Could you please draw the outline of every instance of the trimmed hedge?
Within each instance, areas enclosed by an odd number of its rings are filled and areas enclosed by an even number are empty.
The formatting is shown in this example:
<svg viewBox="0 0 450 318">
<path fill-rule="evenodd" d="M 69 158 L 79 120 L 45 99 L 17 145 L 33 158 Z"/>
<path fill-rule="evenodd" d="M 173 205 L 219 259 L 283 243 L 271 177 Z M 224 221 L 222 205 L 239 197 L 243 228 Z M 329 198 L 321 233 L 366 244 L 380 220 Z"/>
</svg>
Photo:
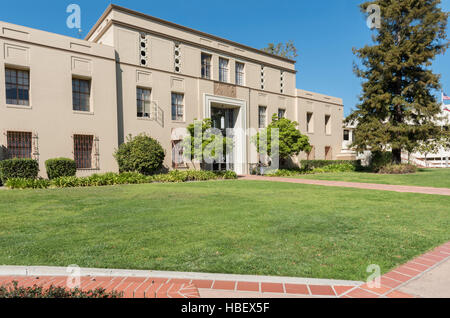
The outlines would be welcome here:
<svg viewBox="0 0 450 318">
<path fill-rule="evenodd" d="M 77 166 L 76 168 L 76 163 L 74 160 L 66 158 L 57 158 L 53 159 L 50 159 L 45 162 L 47 173 L 48 179 L 55 179 L 61 177 L 65 177 L 76 176 Z"/>
<path fill-rule="evenodd" d="M 358 169 L 361 165 L 361 161 L 359 160 L 352 160 L 354 161 L 346 160 L 301 160 L 300 163 L 301 168 L 305 170 L 312 170 L 316 168 L 321 168 L 332 165 L 339 165 L 348 164 L 352 165 L 355 169 Z"/>
<path fill-rule="evenodd" d="M 280 169 L 268 174 L 268 176 L 277 177 L 286 177 L 304 175 L 312 174 L 331 173 L 353 172 L 357 169 L 352 164 L 348 163 L 343 164 L 334 164 L 325 166 L 321 168 L 315 168 L 311 170 L 301 169 Z"/>
<path fill-rule="evenodd" d="M 56 287 L 52 285 L 45 289 L 41 286 L 35 285 L 31 287 L 25 287 L 19 286 L 17 281 L 13 281 L 12 284 L 0 286 L 0 298 L 27 298 L 25 299 L 59 298 L 63 299 L 74 298 L 122 298 L 124 294 L 114 291 L 108 293 L 105 289 L 99 288 L 88 291 L 84 291 L 77 288 L 75 289 L 68 289 L 61 287 Z"/>
<path fill-rule="evenodd" d="M 413 165 L 409 164 L 393 165 L 389 164 L 379 169 L 378 173 L 383 174 L 409 174 L 416 173 L 417 171 L 417 167 Z"/>
<path fill-rule="evenodd" d="M 37 179 L 39 171 L 39 165 L 37 161 L 32 159 L 11 159 L 7 160 L 0 161 L 0 178 L 5 185 L 7 180 L 13 178 Z"/>
<path fill-rule="evenodd" d="M 5 186 L 12 189 L 40 189 L 52 187 L 59 188 L 102 186 L 114 185 L 135 184 L 160 183 L 171 183 L 196 181 L 223 180 L 237 179 L 236 173 L 230 171 L 217 173 L 209 171 L 192 171 L 194 170 L 180 171 L 176 170 L 165 174 L 150 176 L 146 176 L 135 172 L 118 174 L 114 173 L 99 174 L 95 174 L 91 176 L 79 178 L 75 177 L 62 177 L 51 180 L 32 180 L 20 178 L 9 179 Z"/>
</svg>

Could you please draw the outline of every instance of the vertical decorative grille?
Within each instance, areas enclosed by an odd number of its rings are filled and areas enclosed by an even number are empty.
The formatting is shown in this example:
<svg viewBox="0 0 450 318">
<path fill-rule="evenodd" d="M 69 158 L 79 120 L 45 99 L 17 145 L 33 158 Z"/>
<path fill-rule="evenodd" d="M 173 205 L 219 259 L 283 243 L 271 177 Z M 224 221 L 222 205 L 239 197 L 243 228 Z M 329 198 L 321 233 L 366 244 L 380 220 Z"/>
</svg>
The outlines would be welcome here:
<svg viewBox="0 0 450 318">
<path fill-rule="evenodd" d="M 32 132 L 19 132 L 7 131 L 7 146 L 8 154 L 11 159 L 17 158 L 21 158 L 32 159 Z"/>
<path fill-rule="evenodd" d="M 73 135 L 74 143 L 74 159 L 76 163 L 78 169 L 93 169 L 93 152 L 94 136 L 90 135 Z"/>
</svg>

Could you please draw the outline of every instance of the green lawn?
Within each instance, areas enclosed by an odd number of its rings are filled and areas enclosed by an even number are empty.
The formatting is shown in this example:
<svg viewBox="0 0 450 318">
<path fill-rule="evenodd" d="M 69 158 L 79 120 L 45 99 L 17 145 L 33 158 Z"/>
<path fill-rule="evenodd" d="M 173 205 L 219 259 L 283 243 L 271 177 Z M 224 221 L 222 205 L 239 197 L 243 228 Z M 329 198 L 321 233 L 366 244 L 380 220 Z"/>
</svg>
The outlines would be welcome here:
<svg viewBox="0 0 450 318">
<path fill-rule="evenodd" d="M 240 181 L 224 181 L 201 183 L 136 185 L 111 187 L 14 191 L 0 190 L 0 265 L 39 265 L 64 266 L 75 264 L 84 267 L 186 271 L 362 280 L 367 278 L 366 267 L 371 264 L 379 264 L 384 272 L 450 240 L 450 197 L 313 186 L 283 183 Z"/>
<path fill-rule="evenodd" d="M 303 175 L 294 178 L 322 180 L 343 181 L 351 182 L 372 183 L 380 184 L 401 185 L 420 186 L 442 188 L 450 188 L 450 169 L 419 169 L 417 173 L 404 175 L 385 175 L 372 173 L 360 172 L 337 173 L 333 173 L 310 175 Z"/>
</svg>

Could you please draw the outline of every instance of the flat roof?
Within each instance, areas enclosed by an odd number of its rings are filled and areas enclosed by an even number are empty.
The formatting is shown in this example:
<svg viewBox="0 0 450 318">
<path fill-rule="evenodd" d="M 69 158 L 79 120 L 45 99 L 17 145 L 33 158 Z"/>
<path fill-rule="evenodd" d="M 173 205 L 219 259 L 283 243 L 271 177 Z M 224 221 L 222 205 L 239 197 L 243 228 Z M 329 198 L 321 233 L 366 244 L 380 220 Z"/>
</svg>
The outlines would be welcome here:
<svg viewBox="0 0 450 318">
<path fill-rule="evenodd" d="M 93 34 L 106 17 L 112 10 L 116 10 L 131 14 L 150 20 L 160 23 L 179 29 L 189 32 L 197 34 L 201 36 L 206 37 L 245 49 L 264 55 L 294 64 L 296 63 L 296 61 L 288 58 L 273 54 L 265 52 L 265 51 L 248 46 L 229 40 L 187 27 L 155 17 L 136 11 L 120 6 L 114 4 L 110 4 L 100 18 L 92 28 L 84 39 L 88 40 Z"/>
</svg>

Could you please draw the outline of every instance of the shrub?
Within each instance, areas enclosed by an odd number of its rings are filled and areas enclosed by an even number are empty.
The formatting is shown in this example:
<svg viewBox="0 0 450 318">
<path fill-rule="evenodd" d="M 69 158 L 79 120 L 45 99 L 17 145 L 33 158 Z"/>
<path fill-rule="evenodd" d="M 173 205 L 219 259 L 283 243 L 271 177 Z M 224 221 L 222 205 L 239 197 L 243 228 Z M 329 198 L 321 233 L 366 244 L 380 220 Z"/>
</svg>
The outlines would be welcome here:
<svg viewBox="0 0 450 318">
<path fill-rule="evenodd" d="M 71 290 L 61 287 L 51 286 L 45 289 L 41 286 L 35 285 L 31 287 L 20 287 L 17 281 L 15 281 L 11 284 L 6 286 L 0 286 L 0 298 L 26 298 L 30 299 L 55 298 L 122 298 L 124 293 L 119 293 L 115 291 L 109 292 L 101 288 L 94 289 L 96 290 L 83 291 L 79 289 L 71 289 Z"/>
<path fill-rule="evenodd" d="M 9 178 L 6 183 L 5 186 L 11 189 L 45 189 L 49 187 L 50 187 L 51 183 L 49 180 L 41 179 L 36 179 L 14 178 Z"/>
<path fill-rule="evenodd" d="M 0 161 L 0 177 L 4 185 L 7 180 L 13 178 L 17 178 L 36 179 L 38 175 L 39 171 L 39 165 L 37 161 L 32 159 L 12 159 L 8 160 Z"/>
<path fill-rule="evenodd" d="M 120 172 L 138 172 L 145 175 L 151 175 L 161 169 L 165 156 L 164 150 L 158 141 L 148 136 L 142 134 L 132 138 L 130 135 L 127 142 L 119 146 L 119 148 L 114 155 L 118 163 Z"/>
<path fill-rule="evenodd" d="M 326 166 L 322 168 L 318 168 L 313 170 L 314 173 L 318 173 L 322 172 L 327 173 L 338 173 L 349 172 L 353 172 L 356 170 L 355 166 L 349 163 L 346 163 L 342 164 L 335 164 Z"/>
<path fill-rule="evenodd" d="M 357 169 L 361 166 L 361 161 L 359 160 L 350 161 L 348 160 L 301 160 L 300 163 L 301 168 L 305 170 L 312 170 L 316 168 L 321 168 L 332 165 L 350 164 L 351 165 Z"/>
<path fill-rule="evenodd" d="M 370 162 L 370 169 L 374 172 L 378 172 L 381 168 L 386 166 L 391 165 L 393 157 L 391 152 L 374 151 L 372 154 Z"/>
<path fill-rule="evenodd" d="M 51 180 L 36 179 L 21 179 L 17 178 L 9 180 L 6 186 L 12 189 L 26 189 L 47 188 L 51 187 L 62 188 L 101 186 L 132 184 L 139 184 L 159 182 L 161 183 L 174 182 L 204 181 L 222 179 L 237 179 L 237 174 L 231 171 L 217 173 L 210 171 L 195 171 L 191 170 L 181 171 L 171 171 L 167 174 L 163 174 L 148 176 L 133 172 L 117 174 L 115 173 L 95 174 L 88 177 L 62 177 Z"/>
<path fill-rule="evenodd" d="M 407 174 L 416 173 L 417 171 L 417 167 L 413 165 L 409 164 L 394 165 L 390 164 L 380 168 L 379 171 L 380 174 Z"/>
<path fill-rule="evenodd" d="M 66 158 L 57 158 L 55 159 L 50 159 L 45 162 L 48 177 L 50 180 L 55 179 L 61 177 L 66 177 L 75 176 L 77 170 L 76 163 L 74 160 Z"/>
</svg>

